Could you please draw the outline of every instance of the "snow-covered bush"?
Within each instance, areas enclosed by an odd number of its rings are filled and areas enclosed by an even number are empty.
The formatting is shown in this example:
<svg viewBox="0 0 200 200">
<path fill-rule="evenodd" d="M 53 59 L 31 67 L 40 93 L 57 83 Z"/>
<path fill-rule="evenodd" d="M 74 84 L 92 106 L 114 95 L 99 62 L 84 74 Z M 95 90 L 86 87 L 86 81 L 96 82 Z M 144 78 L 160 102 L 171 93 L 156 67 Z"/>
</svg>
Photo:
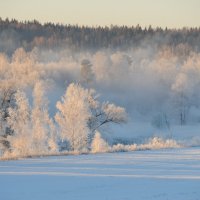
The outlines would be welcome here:
<svg viewBox="0 0 200 200">
<path fill-rule="evenodd" d="M 107 142 L 102 138 L 100 133 L 97 131 L 96 132 L 91 145 L 91 149 L 92 153 L 109 152 L 110 150 L 110 148 Z"/>
<path fill-rule="evenodd" d="M 176 141 L 171 139 L 163 140 L 164 139 L 157 137 L 153 137 L 155 138 L 150 139 L 148 143 L 139 145 L 138 146 L 137 148 L 140 150 L 153 149 L 157 149 L 172 148 L 176 148 L 180 147 L 179 143 L 178 145 Z"/>
<path fill-rule="evenodd" d="M 137 145 L 135 144 L 128 145 L 120 144 L 115 144 L 117 145 L 113 145 L 111 149 L 112 152 L 120 152 L 133 151 L 137 150 Z"/>
</svg>

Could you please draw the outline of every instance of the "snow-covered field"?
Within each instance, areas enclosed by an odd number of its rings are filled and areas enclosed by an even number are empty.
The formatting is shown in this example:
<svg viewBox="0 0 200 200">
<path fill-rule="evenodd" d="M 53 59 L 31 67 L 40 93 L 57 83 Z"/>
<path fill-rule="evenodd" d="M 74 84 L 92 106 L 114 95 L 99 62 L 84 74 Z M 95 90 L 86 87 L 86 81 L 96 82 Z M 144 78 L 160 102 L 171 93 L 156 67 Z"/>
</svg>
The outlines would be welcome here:
<svg viewBox="0 0 200 200">
<path fill-rule="evenodd" d="M 12 161 L 0 161 L 0 200 L 52 200 L 62 200 L 97 200 L 95 199 L 104 200 L 145 200 L 154 199 L 165 200 L 169 199 L 184 200 L 200 200 L 200 148 L 188 148 L 186 149 L 169 149 L 149 151 L 139 151 L 123 153 L 92 154 L 88 155 L 72 156 L 61 156 L 27 159 Z"/>
</svg>

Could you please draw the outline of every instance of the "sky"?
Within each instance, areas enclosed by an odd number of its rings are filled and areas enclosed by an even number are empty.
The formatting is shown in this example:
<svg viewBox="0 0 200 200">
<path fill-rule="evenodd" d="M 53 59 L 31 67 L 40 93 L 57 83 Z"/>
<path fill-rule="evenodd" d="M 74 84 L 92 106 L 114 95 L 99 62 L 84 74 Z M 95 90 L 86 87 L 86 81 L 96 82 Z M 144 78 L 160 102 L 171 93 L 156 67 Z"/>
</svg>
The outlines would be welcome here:
<svg viewBox="0 0 200 200">
<path fill-rule="evenodd" d="M 8 17 L 9 19 L 13 18 L 24 21 L 25 20 L 31 20 L 35 19 L 43 23 L 46 22 L 51 22 L 67 24 L 73 24 L 94 26 L 98 25 L 102 26 L 111 25 L 121 25 L 134 26 L 138 24 L 144 27 L 151 25 L 155 27 L 159 26 L 165 28 L 166 26 L 170 28 L 193 27 L 200 27 L 200 0 L 0 0 L 0 17 L 4 19 Z"/>
</svg>

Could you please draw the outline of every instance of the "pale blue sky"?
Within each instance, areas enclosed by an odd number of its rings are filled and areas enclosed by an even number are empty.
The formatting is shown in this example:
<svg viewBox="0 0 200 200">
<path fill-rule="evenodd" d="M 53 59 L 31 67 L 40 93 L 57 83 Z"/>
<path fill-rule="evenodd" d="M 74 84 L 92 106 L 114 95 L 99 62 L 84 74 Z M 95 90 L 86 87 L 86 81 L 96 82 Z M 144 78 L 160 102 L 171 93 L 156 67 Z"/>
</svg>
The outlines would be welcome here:
<svg viewBox="0 0 200 200">
<path fill-rule="evenodd" d="M 0 15 L 4 20 L 6 17 L 15 18 L 19 20 L 29 20 L 36 19 L 42 22 L 58 22 L 66 24 L 93 25 L 112 25 L 110 24 L 119 25 L 126 25 L 130 26 L 139 24 L 143 26 L 147 26 L 151 24 L 154 27 L 158 26 L 165 27 L 167 26 L 171 28 L 178 27 L 189 27 L 200 26 L 200 0 L 0 0 Z"/>
</svg>

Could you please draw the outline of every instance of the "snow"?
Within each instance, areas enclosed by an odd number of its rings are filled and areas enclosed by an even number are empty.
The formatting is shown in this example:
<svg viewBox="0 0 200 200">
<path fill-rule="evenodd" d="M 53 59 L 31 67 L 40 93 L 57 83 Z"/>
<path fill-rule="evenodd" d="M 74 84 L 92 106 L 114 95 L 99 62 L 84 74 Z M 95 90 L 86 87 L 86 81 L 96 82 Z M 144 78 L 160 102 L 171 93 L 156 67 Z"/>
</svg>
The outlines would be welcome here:
<svg viewBox="0 0 200 200">
<path fill-rule="evenodd" d="M 62 200 L 66 199 L 73 200 L 105 200 L 134 200 L 132 199 L 141 200 L 154 199 L 165 200 L 169 199 L 184 200 L 197 200 L 200 196 L 200 148 L 195 148 L 154 150 L 150 151 L 140 151 L 121 153 L 91 154 L 87 155 L 67 156 L 57 156 L 36 158 L 7 161 L 0 161 L 0 200 L 42 200 L 46 199 L 51 200 L 55 199 Z"/>
</svg>

